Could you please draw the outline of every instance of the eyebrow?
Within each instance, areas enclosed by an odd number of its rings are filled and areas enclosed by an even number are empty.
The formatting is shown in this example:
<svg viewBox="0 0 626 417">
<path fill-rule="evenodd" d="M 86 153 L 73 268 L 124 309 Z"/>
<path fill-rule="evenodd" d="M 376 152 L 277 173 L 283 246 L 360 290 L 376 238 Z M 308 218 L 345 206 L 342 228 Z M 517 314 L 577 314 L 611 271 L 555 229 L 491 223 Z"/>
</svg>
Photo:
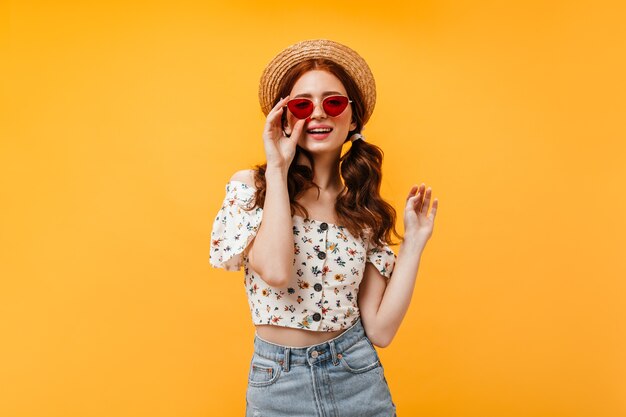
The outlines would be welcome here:
<svg viewBox="0 0 626 417">
<path fill-rule="evenodd" d="M 322 94 L 323 97 L 333 95 L 343 95 L 343 93 L 335 91 L 327 91 Z M 312 95 L 308 93 L 303 93 L 295 96 L 293 97 L 295 98 L 302 97 L 309 98 L 313 98 L 313 95 Z"/>
</svg>

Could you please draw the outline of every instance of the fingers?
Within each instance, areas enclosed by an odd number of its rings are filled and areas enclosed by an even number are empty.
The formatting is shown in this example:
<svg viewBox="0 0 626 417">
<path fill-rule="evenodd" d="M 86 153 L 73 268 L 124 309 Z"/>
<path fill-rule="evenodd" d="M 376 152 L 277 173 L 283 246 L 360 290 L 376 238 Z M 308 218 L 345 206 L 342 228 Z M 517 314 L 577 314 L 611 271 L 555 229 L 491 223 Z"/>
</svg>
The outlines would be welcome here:
<svg viewBox="0 0 626 417">
<path fill-rule="evenodd" d="M 304 127 L 306 120 L 302 119 L 299 119 L 295 124 L 289 137 L 293 142 L 297 143 L 300 137 Z"/>
<path fill-rule="evenodd" d="M 430 205 L 432 191 L 430 187 L 425 191 L 424 199 L 420 210 L 423 214 L 427 214 L 428 209 Z"/>
<path fill-rule="evenodd" d="M 409 192 L 407 196 L 407 200 L 408 200 L 412 197 L 413 197 L 418 188 L 418 186 L 417 185 L 413 185 Z"/>
<path fill-rule="evenodd" d="M 280 120 L 284 107 L 284 106 L 287 102 L 289 98 L 289 95 L 281 99 L 270 111 L 267 116 L 267 124 L 271 124 L 275 122 L 276 119 Z"/>
<path fill-rule="evenodd" d="M 413 207 L 416 211 L 420 212 L 421 211 L 424 193 L 425 184 L 423 182 L 419 187 L 415 186 L 414 185 L 411 189 L 412 194 L 413 193 L 417 190 L 417 194 L 413 197 Z"/>
<path fill-rule="evenodd" d="M 283 109 L 284 106 L 287 102 L 289 98 L 289 95 L 287 95 L 287 96 L 281 99 L 270 111 L 270 113 L 278 111 Z"/>
<path fill-rule="evenodd" d="M 426 215 L 428 212 L 432 197 L 432 190 L 430 187 L 426 188 L 426 186 L 423 182 L 418 188 L 417 184 L 412 186 L 407 196 L 407 207 L 414 209 L 418 213 Z M 438 206 L 438 200 L 434 198 L 430 215 L 433 220 L 436 215 L 436 213 Z"/>
<path fill-rule="evenodd" d="M 415 197 L 413 208 L 417 211 L 415 212 L 421 213 L 422 209 L 423 201 L 423 193 L 420 186 L 420 188 Z"/>
<path fill-rule="evenodd" d="M 430 217 L 434 220 L 436 216 L 438 205 L 438 199 L 435 198 L 433 202 L 433 205 L 431 210 Z"/>
</svg>

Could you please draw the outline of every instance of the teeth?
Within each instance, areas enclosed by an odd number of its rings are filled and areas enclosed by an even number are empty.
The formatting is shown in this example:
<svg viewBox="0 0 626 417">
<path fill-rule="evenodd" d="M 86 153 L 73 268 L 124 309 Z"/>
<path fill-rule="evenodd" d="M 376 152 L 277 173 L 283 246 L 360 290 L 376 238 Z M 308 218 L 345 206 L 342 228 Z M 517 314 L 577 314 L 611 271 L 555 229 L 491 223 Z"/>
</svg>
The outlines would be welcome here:
<svg viewBox="0 0 626 417">
<path fill-rule="evenodd" d="M 309 132 L 314 133 L 327 133 L 331 131 L 333 129 L 328 128 L 324 128 L 326 129 L 314 129 L 308 130 Z"/>
</svg>

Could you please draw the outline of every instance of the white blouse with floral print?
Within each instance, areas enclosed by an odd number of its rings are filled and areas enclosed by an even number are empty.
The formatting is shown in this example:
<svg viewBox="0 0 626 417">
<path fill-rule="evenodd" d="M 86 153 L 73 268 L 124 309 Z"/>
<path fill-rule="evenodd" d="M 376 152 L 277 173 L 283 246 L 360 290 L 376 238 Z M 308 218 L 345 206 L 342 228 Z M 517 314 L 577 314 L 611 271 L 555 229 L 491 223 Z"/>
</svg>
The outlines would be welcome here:
<svg viewBox="0 0 626 417">
<path fill-rule="evenodd" d="M 214 267 L 236 272 L 244 265 L 244 283 L 254 324 L 265 324 L 299 328 L 314 331 L 333 331 L 347 328 L 355 322 L 359 316 L 357 296 L 366 261 L 372 263 L 385 278 L 389 279 L 397 258 L 395 254 L 387 244 L 381 247 L 370 246 L 367 240 L 355 237 L 343 226 L 293 215 L 294 253 L 292 280 L 283 287 L 271 287 L 249 266 L 247 252 L 248 243 L 255 237 L 261 222 L 263 209 L 257 206 L 249 211 L 244 210 L 254 205 L 255 189 L 243 182 L 231 180 L 226 185 L 226 196 L 212 226 L 209 263 Z"/>
</svg>

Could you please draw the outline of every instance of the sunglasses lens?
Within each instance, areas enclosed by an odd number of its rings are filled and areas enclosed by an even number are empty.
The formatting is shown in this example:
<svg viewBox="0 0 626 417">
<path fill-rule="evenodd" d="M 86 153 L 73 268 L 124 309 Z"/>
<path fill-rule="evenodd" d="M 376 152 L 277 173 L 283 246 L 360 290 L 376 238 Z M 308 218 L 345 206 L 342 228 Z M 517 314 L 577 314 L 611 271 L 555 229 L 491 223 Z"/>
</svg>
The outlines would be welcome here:
<svg viewBox="0 0 626 417">
<path fill-rule="evenodd" d="M 314 104 L 311 100 L 305 99 L 293 99 L 288 102 L 287 105 L 288 108 L 295 117 L 299 119 L 305 119 L 312 114 L 314 108 Z"/>
<path fill-rule="evenodd" d="M 324 99 L 323 104 L 324 111 L 331 117 L 335 117 L 341 114 L 346 108 L 349 103 L 349 99 L 344 96 L 331 96 Z"/>
</svg>

